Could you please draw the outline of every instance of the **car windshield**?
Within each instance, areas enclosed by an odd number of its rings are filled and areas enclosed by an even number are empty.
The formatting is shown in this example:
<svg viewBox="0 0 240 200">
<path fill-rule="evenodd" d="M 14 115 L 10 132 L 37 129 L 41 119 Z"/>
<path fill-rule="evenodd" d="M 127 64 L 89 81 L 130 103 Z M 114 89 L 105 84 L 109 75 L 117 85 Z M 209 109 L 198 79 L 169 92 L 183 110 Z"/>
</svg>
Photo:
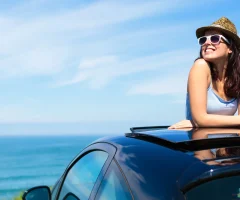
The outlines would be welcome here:
<svg viewBox="0 0 240 200">
<path fill-rule="evenodd" d="M 227 177 L 210 181 L 197 186 L 186 193 L 186 199 L 189 200 L 215 200 L 213 199 L 220 200 L 225 200 L 229 199 L 235 200 L 240 199 L 240 175 L 237 176 Z"/>
</svg>

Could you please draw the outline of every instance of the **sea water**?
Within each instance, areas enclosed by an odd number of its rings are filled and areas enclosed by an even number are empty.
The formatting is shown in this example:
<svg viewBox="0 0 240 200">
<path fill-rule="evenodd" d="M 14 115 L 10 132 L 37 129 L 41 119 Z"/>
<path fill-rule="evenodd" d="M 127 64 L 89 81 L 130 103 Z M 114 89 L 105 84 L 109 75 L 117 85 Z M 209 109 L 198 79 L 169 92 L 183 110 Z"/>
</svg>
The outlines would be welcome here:
<svg viewBox="0 0 240 200">
<path fill-rule="evenodd" d="M 88 135 L 80 136 L 69 136 L 64 136 L 10 136 L 12 137 L 4 136 L 0 136 L 0 200 L 11 200 L 22 191 L 34 186 L 43 185 L 53 186 L 54 184 L 62 174 L 69 163 L 84 147 L 102 136 L 98 135 L 94 136 L 93 135 L 87 136 Z"/>
</svg>

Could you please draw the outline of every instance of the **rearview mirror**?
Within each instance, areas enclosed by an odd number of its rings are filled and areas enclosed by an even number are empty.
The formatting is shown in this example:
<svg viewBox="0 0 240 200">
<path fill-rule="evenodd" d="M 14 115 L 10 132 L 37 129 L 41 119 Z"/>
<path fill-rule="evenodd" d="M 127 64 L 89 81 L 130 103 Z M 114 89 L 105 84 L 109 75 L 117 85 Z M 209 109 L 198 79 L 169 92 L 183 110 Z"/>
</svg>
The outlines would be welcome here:
<svg viewBox="0 0 240 200">
<path fill-rule="evenodd" d="M 22 195 L 22 200 L 51 200 L 51 192 L 49 187 L 47 186 L 36 186 L 38 187 L 34 187 L 24 192 L 23 197 Z"/>
</svg>

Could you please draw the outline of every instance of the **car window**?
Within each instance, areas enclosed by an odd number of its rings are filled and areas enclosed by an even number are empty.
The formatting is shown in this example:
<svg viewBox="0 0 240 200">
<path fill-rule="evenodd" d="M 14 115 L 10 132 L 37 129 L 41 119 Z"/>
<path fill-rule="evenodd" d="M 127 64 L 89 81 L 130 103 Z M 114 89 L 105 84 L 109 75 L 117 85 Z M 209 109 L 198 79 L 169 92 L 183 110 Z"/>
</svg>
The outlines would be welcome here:
<svg viewBox="0 0 240 200">
<path fill-rule="evenodd" d="M 70 193 L 74 195 L 78 198 L 82 200 L 87 200 L 89 197 L 100 172 L 104 164 L 108 157 L 107 153 L 103 151 L 92 151 L 84 156 L 74 164 L 74 165 L 69 171 L 64 182 L 60 193 L 59 200 L 61 200 L 66 199 L 66 195 Z"/>
<path fill-rule="evenodd" d="M 95 199 L 98 200 L 131 200 L 132 198 L 131 194 L 129 190 L 126 182 L 117 165 L 114 160 L 113 160 L 107 173 L 103 181 L 100 186 L 99 190 Z"/>
</svg>

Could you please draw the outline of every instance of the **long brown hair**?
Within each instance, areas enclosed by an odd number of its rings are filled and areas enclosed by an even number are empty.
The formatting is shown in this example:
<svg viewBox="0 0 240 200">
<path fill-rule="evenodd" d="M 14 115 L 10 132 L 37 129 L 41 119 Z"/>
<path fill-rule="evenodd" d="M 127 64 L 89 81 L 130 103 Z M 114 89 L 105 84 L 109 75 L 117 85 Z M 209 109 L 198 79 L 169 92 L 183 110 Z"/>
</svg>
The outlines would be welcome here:
<svg viewBox="0 0 240 200">
<path fill-rule="evenodd" d="M 228 38 L 228 39 L 230 42 L 231 43 L 227 46 L 233 51 L 231 52 L 233 53 L 229 54 L 228 61 L 227 70 L 226 68 L 225 76 L 224 91 L 226 95 L 227 96 L 231 98 L 239 98 L 240 96 L 240 51 L 237 47 L 237 46 L 232 39 Z M 207 62 L 209 63 L 211 72 L 212 80 L 216 81 L 218 78 L 218 72 L 211 62 Z M 203 57 L 200 49 L 200 58 L 204 58 Z"/>
</svg>

